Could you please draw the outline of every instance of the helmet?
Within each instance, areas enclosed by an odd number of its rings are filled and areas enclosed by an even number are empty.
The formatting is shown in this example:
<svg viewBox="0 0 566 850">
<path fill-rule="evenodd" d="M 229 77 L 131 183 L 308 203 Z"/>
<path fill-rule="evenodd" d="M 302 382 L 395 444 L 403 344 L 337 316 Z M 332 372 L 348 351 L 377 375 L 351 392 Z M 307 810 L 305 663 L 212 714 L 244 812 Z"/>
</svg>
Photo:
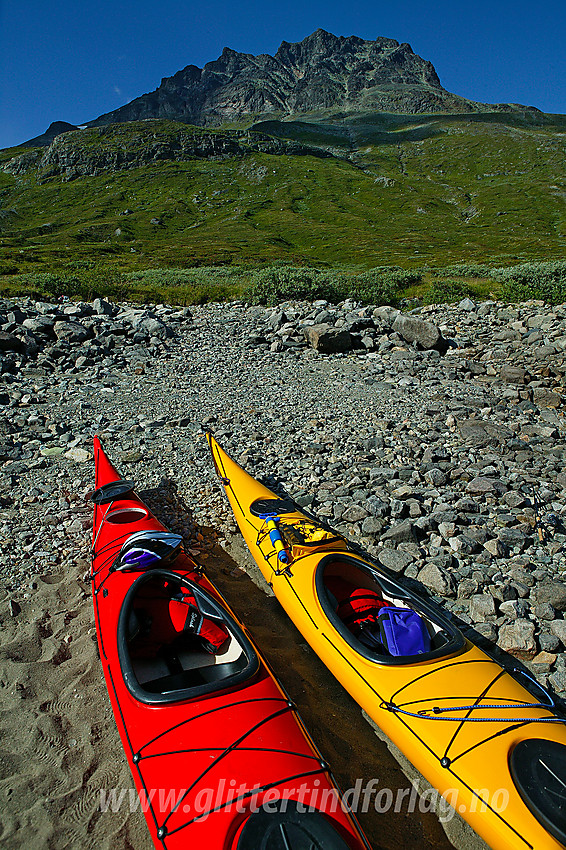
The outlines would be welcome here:
<svg viewBox="0 0 566 850">
<path fill-rule="evenodd" d="M 173 560 L 179 553 L 182 543 L 182 536 L 170 532 L 149 530 L 134 533 L 125 541 L 115 562 L 114 568 L 118 570 L 144 570 L 157 565 L 163 566 Z"/>
</svg>

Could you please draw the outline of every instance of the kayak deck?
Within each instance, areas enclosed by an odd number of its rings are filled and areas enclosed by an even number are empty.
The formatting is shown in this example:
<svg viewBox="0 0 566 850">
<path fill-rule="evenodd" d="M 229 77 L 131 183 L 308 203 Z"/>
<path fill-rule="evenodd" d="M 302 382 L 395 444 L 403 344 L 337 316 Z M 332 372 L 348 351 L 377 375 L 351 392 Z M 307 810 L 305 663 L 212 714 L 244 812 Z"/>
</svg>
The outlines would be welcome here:
<svg viewBox="0 0 566 850">
<path fill-rule="evenodd" d="M 509 770 L 514 750 L 525 741 L 545 741 L 559 760 L 566 751 L 566 726 L 548 694 L 517 672 L 513 677 L 497 662 L 462 636 L 437 605 L 413 593 L 395 577 L 351 549 L 344 539 L 247 474 L 208 434 L 213 460 L 249 550 L 279 601 L 315 651 L 362 708 L 493 848 L 558 848 L 566 845 L 566 770 L 561 773 L 548 806 L 551 815 L 541 817 L 531 799 L 526 797 L 519 778 Z M 431 643 L 430 651 L 404 657 L 387 655 L 364 645 L 337 614 L 336 601 L 328 591 L 329 574 L 381 595 L 381 602 L 417 612 L 427 627 Z M 266 527 L 266 518 L 270 516 L 281 539 L 275 544 Z M 271 513 L 253 509 L 258 505 L 274 508 Z"/>
</svg>

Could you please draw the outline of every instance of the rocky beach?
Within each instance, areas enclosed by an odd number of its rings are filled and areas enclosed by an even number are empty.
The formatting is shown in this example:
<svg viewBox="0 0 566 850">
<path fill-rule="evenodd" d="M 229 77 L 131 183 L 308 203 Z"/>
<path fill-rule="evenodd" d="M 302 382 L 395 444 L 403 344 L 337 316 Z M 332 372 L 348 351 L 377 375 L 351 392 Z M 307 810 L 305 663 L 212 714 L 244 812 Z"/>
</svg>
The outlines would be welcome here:
<svg viewBox="0 0 566 850">
<path fill-rule="evenodd" d="M 189 307 L 63 301 L 50 304 L 22 298 L 0 300 L 0 714 L 3 730 L 0 758 L 0 834 L 7 847 L 26 847 L 35 835 L 44 847 L 150 847 L 141 812 L 101 812 L 101 789 L 132 787 L 106 696 L 96 648 L 88 575 L 93 475 L 92 437 L 97 432 L 123 477 L 132 478 L 160 520 L 185 536 L 186 544 L 250 629 L 295 702 L 344 789 L 360 778 L 380 777 L 381 787 L 404 788 L 408 783 L 388 749 L 286 619 L 251 564 L 217 480 L 202 430 L 210 429 L 224 448 L 252 473 L 332 525 L 373 558 L 440 603 L 469 637 L 510 666 L 520 665 L 559 699 L 566 694 L 566 527 L 565 418 L 566 304 L 554 308 L 537 301 L 511 305 L 492 301 L 397 310 L 345 302 L 286 303 L 267 308 L 238 302 Z M 451 825 L 448 839 L 432 812 L 418 810 L 359 815 L 373 847 L 480 847 L 468 832 Z M 336 735 L 337 716 L 343 721 L 343 735 Z"/>
</svg>

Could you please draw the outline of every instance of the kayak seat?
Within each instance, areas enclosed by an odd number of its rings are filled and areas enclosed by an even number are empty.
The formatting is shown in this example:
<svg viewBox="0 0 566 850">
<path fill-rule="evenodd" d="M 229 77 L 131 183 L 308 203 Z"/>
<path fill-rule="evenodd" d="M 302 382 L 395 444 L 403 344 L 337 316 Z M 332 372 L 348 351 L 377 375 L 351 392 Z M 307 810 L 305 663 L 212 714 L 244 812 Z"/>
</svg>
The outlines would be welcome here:
<svg viewBox="0 0 566 850">
<path fill-rule="evenodd" d="M 165 569 L 155 569 L 144 573 L 134 582 L 123 604 L 118 627 L 118 650 L 126 684 L 132 694 L 143 703 L 156 704 L 190 698 L 219 689 L 228 686 L 252 675 L 257 669 L 257 657 L 248 639 L 226 610 L 202 587 Z"/>
<path fill-rule="evenodd" d="M 130 653 L 135 669 L 139 671 L 143 680 L 151 679 L 154 672 L 157 679 L 167 674 L 180 674 L 186 671 L 217 667 L 221 669 L 227 669 L 226 665 L 236 662 L 242 653 L 238 643 L 229 633 L 220 650 L 213 654 L 203 648 L 198 637 L 188 632 L 177 634 L 174 639 L 164 644 L 155 642 L 154 637 L 133 639 L 130 648 Z"/>
<path fill-rule="evenodd" d="M 236 640 L 231 636 L 223 652 L 216 655 L 204 651 L 192 640 L 190 635 L 180 637 L 170 645 L 160 647 L 155 655 L 130 655 L 137 681 L 144 689 L 154 693 L 184 688 L 220 680 L 243 670 L 247 663 L 247 658 Z"/>
<path fill-rule="evenodd" d="M 220 665 L 212 665 L 184 670 L 178 657 L 167 658 L 167 664 L 171 672 L 158 678 L 143 683 L 144 689 L 151 693 L 168 693 L 214 682 L 220 682 L 224 679 L 240 672 L 244 669 L 246 662 L 245 658 L 239 661 L 230 662 Z"/>
</svg>

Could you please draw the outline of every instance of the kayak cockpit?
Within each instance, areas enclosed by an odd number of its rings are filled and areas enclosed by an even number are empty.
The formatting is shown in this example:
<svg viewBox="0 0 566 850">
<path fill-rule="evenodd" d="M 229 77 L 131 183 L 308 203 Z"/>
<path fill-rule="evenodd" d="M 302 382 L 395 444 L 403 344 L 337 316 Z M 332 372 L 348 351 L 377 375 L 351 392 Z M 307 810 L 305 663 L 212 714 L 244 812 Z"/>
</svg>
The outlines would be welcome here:
<svg viewBox="0 0 566 850">
<path fill-rule="evenodd" d="M 411 664 L 455 653 L 465 647 L 465 640 L 459 630 L 435 606 L 420 598 L 367 562 L 343 553 L 336 553 L 322 558 L 317 568 L 315 579 L 317 595 L 324 612 L 337 632 L 346 640 L 357 653 L 369 660 L 388 665 Z"/>
<path fill-rule="evenodd" d="M 145 572 L 133 583 L 124 600 L 118 622 L 117 645 L 124 682 L 134 697 L 143 703 L 152 704 L 175 702 L 200 696 L 238 684 L 254 674 L 260 665 L 253 646 L 228 612 L 206 591 L 195 583 L 167 570 L 156 569 Z"/>
</svg>

